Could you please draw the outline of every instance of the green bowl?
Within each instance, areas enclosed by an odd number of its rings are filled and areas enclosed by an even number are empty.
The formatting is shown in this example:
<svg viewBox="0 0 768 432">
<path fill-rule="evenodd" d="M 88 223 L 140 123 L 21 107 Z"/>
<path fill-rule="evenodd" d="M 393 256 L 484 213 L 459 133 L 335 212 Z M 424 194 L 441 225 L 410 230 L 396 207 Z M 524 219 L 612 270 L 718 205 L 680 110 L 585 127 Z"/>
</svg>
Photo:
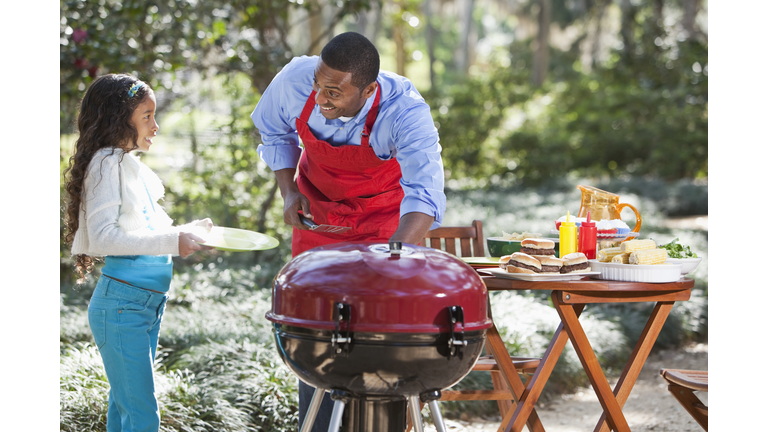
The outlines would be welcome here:
<svg viewBox="0 0 768 432">
<path fill-rule="evenodd" d="M 521 240 L 505 240 L 501 237 L 487 237 L 487 245 L 489 253 L 491 257 L 501 257 L 506 255 L 510 255 L 515 252 L 520 252 L 521 248 Z M 548 238 L 548 240 L 552 240 L 555 244 L 555 253 L 558 258 L 559 256 L 559 238 Z"/>
<path fill-rule="evenodd" d="M 501 237 L 487 237 L 487 243 L 488 251 L 491 257 L 501 257 L 506 255 L 510 255 L 515 252 L 519 252 L 521 249 L 521 240 L 505 240 Z"/>
</svg>

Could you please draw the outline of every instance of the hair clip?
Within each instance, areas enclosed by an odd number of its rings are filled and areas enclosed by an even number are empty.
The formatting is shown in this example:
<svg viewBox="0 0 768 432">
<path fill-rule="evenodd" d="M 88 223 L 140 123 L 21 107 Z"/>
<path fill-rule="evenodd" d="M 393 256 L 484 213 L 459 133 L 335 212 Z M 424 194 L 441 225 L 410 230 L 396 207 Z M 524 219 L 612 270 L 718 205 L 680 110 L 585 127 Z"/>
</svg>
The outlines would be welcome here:
<svg viewBox="0 0 768 432">
<path fill-rule="evenodd" d="M 144 86 L 144 83 L 140 81 L 139 81 L 129 89 L 128 94 L 129 97 L 133 97 L 140 88 Z"/>
</svg>

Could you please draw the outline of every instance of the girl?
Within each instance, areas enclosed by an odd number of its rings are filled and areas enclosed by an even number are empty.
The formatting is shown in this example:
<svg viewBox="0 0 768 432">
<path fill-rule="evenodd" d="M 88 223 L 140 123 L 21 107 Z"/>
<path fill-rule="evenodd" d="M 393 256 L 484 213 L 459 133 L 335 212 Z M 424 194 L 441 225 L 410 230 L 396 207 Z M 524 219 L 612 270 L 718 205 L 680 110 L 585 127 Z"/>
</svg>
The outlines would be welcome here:
<svg viewBox="0 0 768 432">
<path fill-rule="evenodd" d="M 172 221 L 156 201 L 164 196 L 164 188 L 157 175 L 130 152 L 136 150 L 148 152 L 159 128 L 155 120 L 156 97 L 148 85 L 127 74 L 111 74 L 96 78 L 82 100 L 77 122 L 79 134 L 66 176 L 66 190 L 69 198 L 65 218 L 67 232 L 65 240 L 70 244 L 80 284 L 94 267 L 94 257 L 104 256 L 104 266 L 88 307 L 89 324 L 102 357 L 110 387 L 106 431 L 157 432 L 160 424 L 158 405 L 154 393 L 153 364 L 161 321 L 172 276 L 172 254 L 186 257 L 195 251 L 212 248 L 195 243 L 202 239 L 188 232 L 195 226 L 203 226 L 209 231 L 213 224 L 209 218 L 179 227 L 172 227 Z"/>
</svg>

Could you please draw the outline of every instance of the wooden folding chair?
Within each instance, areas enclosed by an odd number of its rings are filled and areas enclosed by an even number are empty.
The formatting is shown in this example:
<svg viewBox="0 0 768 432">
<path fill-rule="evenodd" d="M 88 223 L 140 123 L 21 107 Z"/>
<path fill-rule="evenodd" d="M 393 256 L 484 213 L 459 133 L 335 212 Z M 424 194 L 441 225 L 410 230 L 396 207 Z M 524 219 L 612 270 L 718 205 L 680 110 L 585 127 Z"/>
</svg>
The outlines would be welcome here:
<svg viewBox="0 0 768 432">
<path fill-rule="evenodd" d="M 700 399 L 692 392 L 697 391 L 708 391 L 708 371 L 702 371 L 682 370 L 668 369 L 662 369 L 660 372 L 661 376 L 667 381 L 669 391 L 685 409 L 700 425 L 706 432 L 708 429 L 708 407 L 702 403 Z"/>
<path fill-rule="evenodd" d="M 442 227 L 429 231 L 422 242 L 423 246 L 444 250 L 449 253 L 457 255 L 456 242 L 460 243 L 460 257 L 484 257 L 484 240 L 481 220 L 474 220 L 471 226 L 462 226 Z M 491 355 L 481 357 L 471 371 L 490 371 L 494 390 L 472 390 L 442 391 L 441 401 L 496 400 L 502 419 L 514 405 L 514 397 L 504 378 L 500 374 L 498 366 Z M 529 377 L 534 373 L 540 362 L 540 358 L 533 358 L 511 357 L 516 369 L 521 373 Z"/>
<path fill-rule="evenodd" d="M 421 244 L 421 245 L 437 249 L 440 249 L 457 256 L 466 257 L 484 257 L 484 241 L 481 221 L 475 219 L 470 226 L 441 227 L 430 231 L 429 230 Z M 456 246 L 457 239 L 460 246 L 460 253 L 457 253 Z M 444 241 L 445 246 L 441 245 Z"/>
</svg>

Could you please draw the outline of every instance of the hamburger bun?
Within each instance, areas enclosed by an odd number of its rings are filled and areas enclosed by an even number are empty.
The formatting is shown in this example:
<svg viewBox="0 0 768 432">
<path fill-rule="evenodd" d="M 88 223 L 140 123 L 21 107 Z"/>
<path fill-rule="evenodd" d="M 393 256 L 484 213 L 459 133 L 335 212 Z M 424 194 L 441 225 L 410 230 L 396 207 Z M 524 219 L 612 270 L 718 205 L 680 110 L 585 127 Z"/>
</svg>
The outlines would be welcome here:
<svg viewBox="0 0 768 432">
<path fill-rule="evenodd" d="M 564 265 L 573 265 L 581 263 L 588 261 L 585 254 L 580 252 L 573 252 L 562 257 L 563 261 L 564 261 Z"/>
<path fill-rule="evenodd" d="M 562 257 L 563 261 L 563 265 L 559 273 L 564 273 L 587 272 L 591 271 L 588 261 L 584 253 L 579 252 L 575 252 L 566 255 Z"/>
<path fill-rule="evenodd" d="M 511 255 L 506 255 L 499 258 L 499 267 L 506 270 L 507 266 L 508 263 L 511 257 Z"/>
<path fill-rule="evenodd" d="M 538 238 L 528 238 L 521 241 L 521 252 L 531 255 L 542 255 L 555 256 L 555 245 L 554 241 L 546 239 Z"/>
<path fill-rule="evenodd" d="M 537 259 L 530 255 L 520 252 L 516 252 L 511 254 L 507 264 L 506 270 L 511 273 L 529 273 L 533 274 L 541 272 L 541 263 Z"/>
<path fill-rule="evenodd" d="M 560 259 L 553 256 L 545 255 L 534 255 L 533 257 L 537 259 L 541 263 L 542 269 L 542 273 L 559 273 L 563 265 L 564 261 Z"/>
</svg>

